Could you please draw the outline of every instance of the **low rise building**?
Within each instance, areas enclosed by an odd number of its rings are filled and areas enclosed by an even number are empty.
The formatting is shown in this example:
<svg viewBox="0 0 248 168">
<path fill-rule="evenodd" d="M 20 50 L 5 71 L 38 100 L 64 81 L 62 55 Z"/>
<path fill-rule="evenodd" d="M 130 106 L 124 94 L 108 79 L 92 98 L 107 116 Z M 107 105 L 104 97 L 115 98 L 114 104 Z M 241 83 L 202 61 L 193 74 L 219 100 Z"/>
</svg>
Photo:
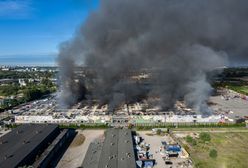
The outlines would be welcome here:
<svg viewBox="0 0 248 168">
<path fill-rule="evenodd" d="M 119 125 L 138 124 L 149 124 L 170 123 L 218 123 L 222 121 L 224 116 L 220 115 L 214 115 L 207 117 L 203 117 L 200 115 L 147 115 L 141 116 L 137 115 L 123 116 L 118 116 L 112 115 L 114 116 L 104 115 L 99 116 L 95 115 L 86 115 L 88 116 L 81 115 L 77 115 L 73 117 L 70 118 L 65 116 L 61 116 L 55 117 L 51 115 L 17 115 L 19 116 L 15 116 L 15 123 L 83 123 L 92 123 L 105 124 L 110 123 L 116 125 L 121 124 Z"/>
<path fill-rule="evenodd" d="M 97 143 L 96 145 L 94 141 L 89 147 L 82 165 L 83 168 L 136 168 L 136 164 L 135 159 L 132 136 L 131 130 L 127 129 L 108 129 L 105 134 L 105 139 L 103 143 Z"/>
<path fill-rule="evenodd" d="M 59 129 L 57 125 L 34 125 L 26 124 L 28 125 L 23 125 L 18 127 L 14 129 L 10 132 L 0 138 L 0 167 L 7 168 L 13 168 L 32 164 L 40 153 L 59 133 Z"/>
<path fill-rule="evenodd" d="M 75 135 L 75 131 L 70 129 L 59 129 L 58 125 L 54 124 L 26 124 L 19 126 L 11 131 L 0 138 L 0 168 L 9 168 L 26 167 L 31 166 L 37 168 L 56 167 L 57 162 L 63 151 L 67 146 L 68 142 L 71 142 L 71 140 Z"/>
</svg>

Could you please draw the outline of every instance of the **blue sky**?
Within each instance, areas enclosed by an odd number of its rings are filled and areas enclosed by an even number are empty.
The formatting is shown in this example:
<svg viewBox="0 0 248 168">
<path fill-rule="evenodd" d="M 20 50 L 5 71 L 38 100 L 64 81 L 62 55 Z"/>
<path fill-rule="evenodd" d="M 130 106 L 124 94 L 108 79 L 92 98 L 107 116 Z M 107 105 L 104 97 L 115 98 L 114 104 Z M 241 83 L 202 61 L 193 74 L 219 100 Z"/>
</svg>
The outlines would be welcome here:
<svg viewBox="0 0 248 168">
<path fill-rule="evenodd" d="M 0 0 L 0 57 L 4 58 L 19 55 L 39 56 L 40 55 L 55 55 L 58 51 L 58 47 L 60 43 L 71 38 L 75 31 L 86 18 L 90 11 L 95 10 L 98 6 L 100 0 Z"/>
</svg>

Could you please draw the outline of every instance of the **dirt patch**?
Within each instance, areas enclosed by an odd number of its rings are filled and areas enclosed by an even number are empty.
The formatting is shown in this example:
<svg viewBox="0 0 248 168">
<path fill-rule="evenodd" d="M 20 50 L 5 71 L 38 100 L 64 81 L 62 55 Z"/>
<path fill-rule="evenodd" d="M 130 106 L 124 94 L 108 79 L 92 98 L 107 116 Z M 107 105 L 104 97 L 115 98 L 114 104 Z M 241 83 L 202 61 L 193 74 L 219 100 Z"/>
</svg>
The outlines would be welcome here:
<svg viewBox="0 0 248 168">
<path fill-rule="evenodd" d="M 78 134 L 74 139 L 72 143 L 71 142 L 71 147 L 75 147 L 79 146 L 83 144 L 85 140 L 85 136 L 82 134 Z"/>
</svg>

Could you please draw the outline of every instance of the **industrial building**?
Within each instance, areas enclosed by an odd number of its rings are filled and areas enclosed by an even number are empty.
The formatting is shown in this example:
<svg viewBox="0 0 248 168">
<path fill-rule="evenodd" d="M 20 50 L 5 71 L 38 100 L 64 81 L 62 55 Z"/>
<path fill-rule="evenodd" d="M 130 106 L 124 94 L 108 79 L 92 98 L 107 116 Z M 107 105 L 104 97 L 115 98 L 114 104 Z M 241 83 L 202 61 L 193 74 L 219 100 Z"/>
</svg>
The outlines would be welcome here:
<svg viewBox="0 0 248 168">
<path fill-rule="evenodd" d="M 62 157 L 63 152 L 69 144 L 74 136 L 75 136 L 75 131 L 72 129 L 65 129 L 61 131 L 61 132 L 53 141 L 48 147 L 42 154 L 33 164 L 32 166 L 35 168 L 43 168 L 52 167 L 56 167 L 57 164 L 60 158 L 60 156 Z"/>
<path fill-rule="evenodd" d="M 26 124 L 17 127 L 10 132 L 0 138 L 0 167 L 8 168 L 12 168 L 24 166 L 33 165 L 35 161 L 39 163 L 34 167 L 42 167 L 43 162 L 48 160 L 48 156 L 52 156 L 49 154 L 53 152 L 55 148 L 51 148 L 51 146 L 63 145 L 64 141 L 61 141 L 66 133 L 68 136 L 67 131 L 61 131 L 57 125 L 39 124 Z M 50 149 L 45 154 L 46 149 Z"/>
<path fill-rule="evenodd" d="M 89 147 L 82 165 L 83 168 L 136 168 L 136 165 L 134 152 L 132 135 L 131 130 L 125 129 L 108 129 L 105 134 L 105 138 L 104 142 L 101 142 L 97 141 L 92 143 Z"/>
<path fill-rule="evenodd" d="M 59 117 L 56 118 L 51 115 L 19 115 L 15 116 L 15 123 L 19 124 L 28 123 L 58 123 L 56 124 L 63 123 L 85 123 L 83 124 L 91 123 L 95 123 L 104 124 L 111 123 L 113 126 L 118 125 L 128 125 L 128 123 L 135 124 L 142 124 L 169 123 L 218 123 L 225 119 L 223 115 L 212 115 L 208 117 L 203 117 L 200 115 L 179 115 L 170 114 L 166 115 L 125 115 L 119 116 L 115 115 L 111 116 L 104 115 L 100 116 L 90 115 L 86 116 L 78 115 L 73 118 L 67 118 L 63 116 L 59 118 Z"/>
</svg>

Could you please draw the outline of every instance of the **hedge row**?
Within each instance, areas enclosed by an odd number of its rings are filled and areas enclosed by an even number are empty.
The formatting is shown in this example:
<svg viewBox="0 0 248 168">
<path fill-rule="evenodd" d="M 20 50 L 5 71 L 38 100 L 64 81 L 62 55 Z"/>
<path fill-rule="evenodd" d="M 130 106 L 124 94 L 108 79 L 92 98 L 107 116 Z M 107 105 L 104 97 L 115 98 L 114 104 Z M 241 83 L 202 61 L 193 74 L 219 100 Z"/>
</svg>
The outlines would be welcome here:
<svg viewBox="0 0 248 168">
<path fill-rule="evenodd" d="M 163 124 L 153 124 L 155 125 L 149 124 L 136 124 L 134 127 L 138 130 L 148 130 L 154 128 L 229 128 L 240 127 L 244 127 L 246 126 L 245 123 L 176 123 L 178 124 L 172 123 L 165 123 Z"/>
</svg>

